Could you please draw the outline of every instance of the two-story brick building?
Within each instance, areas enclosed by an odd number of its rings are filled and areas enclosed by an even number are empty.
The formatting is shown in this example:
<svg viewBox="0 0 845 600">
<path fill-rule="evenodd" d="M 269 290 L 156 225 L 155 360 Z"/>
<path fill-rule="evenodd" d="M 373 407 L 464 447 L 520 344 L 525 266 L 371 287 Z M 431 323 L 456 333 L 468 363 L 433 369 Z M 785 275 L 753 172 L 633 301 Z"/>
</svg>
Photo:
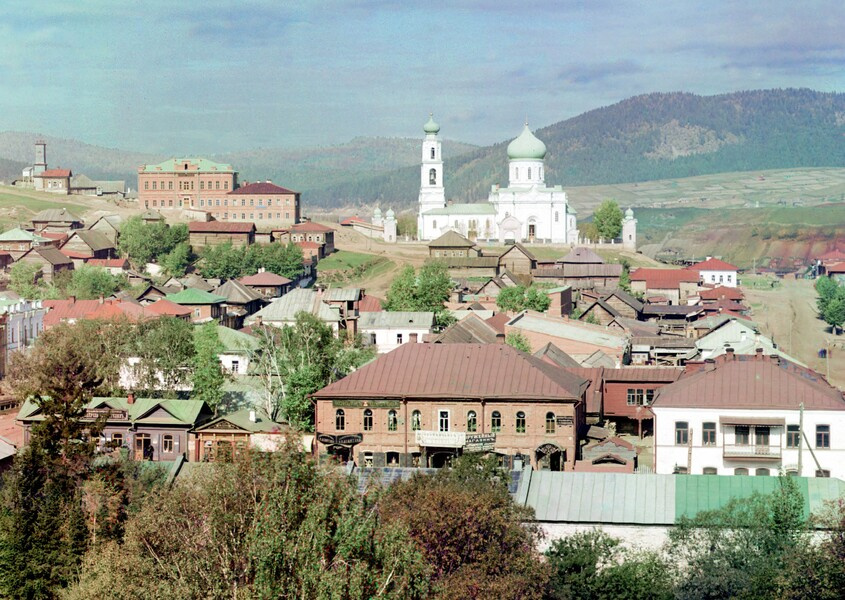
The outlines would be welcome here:
<svg viewBox="0 0 845 600">
<path fill-rule="evenodd" d="M 252 183 L 238 187 L 219 198 L 211 198 L 211 204 L 202 201 L 200 208 L 205 210 L 217 221 L 230 221 L 255 223 L 260 226 L 264 224 L 275 227 L 290 227 L 300 222 L 300 193 L 276 185 L 269 181 Z"/>
<path fill-rule="evenodd" d="M 237 187 L 237 173 L 231 165 L 218 163 L 204 158 L 174 158 L 157 164 L 143 165 L 138 168 L 138 194 L 139 206 L 144 208 L 167 209 L 192 208 L 204 208 L 214 206 L 231 191 Z"/>
<path fill-rule="evenodd" d="M 476 451 L 497 454 L 506 467 L 528 462 L 536 469 L 569 470 L 573 468 L 578 450 L 578 431 L 584 425 L 585 397 L 588 381 L 504 344 L 404 344 L 342 379 L 315 393 L 318 452 L 323 457 L 331 455 L 342 461 L 354 460 L 358 465 L 442 467 L 462 453 Z"/>
</svg>

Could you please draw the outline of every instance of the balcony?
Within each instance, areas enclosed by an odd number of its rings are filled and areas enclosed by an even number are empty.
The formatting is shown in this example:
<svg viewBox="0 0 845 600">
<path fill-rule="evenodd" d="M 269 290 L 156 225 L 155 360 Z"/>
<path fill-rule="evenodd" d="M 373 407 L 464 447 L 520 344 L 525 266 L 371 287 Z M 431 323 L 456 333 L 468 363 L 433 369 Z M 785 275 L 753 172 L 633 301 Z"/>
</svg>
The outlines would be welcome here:
<svg viewBox="0 0 845 600">
<path fill-rule="evenodd" d="M 781 446 L 761 445 L 746 445 L 726 444 L 723 448 L 723 457 L 728 459 L 765 460 L 780 460 L 782 455 Z"/>
</svg>

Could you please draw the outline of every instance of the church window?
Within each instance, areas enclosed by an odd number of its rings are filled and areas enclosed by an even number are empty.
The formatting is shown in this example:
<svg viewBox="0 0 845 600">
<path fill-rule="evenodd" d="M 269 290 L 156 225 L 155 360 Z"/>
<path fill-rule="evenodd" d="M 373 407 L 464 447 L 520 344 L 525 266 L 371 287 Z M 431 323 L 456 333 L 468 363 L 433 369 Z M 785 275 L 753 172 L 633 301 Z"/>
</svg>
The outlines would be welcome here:
<svg viewBox="0 0 845 600">
<path fill-rule="evenodd" d="M 555 222 L 559 222 L 559 212 L 556 211 L 554 214 L 554 220 Z"/>
<path fill-rule="evenodd" d="M 433 146 L 431 149 L 431 159 L 435 159 L 435 149 Z"/>
<path fill-rule="evenodd" d="M 543 177 L 543 171 L 541 166 L 539 169 L 539 178 L 542 179 Z"/>
<path fill-rule="evenodd" d="M 429 174 L 429 181 L 430 185 L 436 185 L 436 169 L 430 169 Z"/>
<path fill-rule="evenodd" d="M 528 170 L 528 174 L 527 175 L 528 179 L 531 179 L 531 169 L 529 166 Z"/>
<path fill-rule="evenodd" d="M 432 226 L 435 230 L 437 227 L 437 222 L 435 219 L 432 223 Z"/>
<path fill-rule="evenodd" d="M 518 168 L 517 166 L 514 170 L 514 178 L 517 179 L 518 179 L 519 175 L 518 172 Z"/>
</svg>

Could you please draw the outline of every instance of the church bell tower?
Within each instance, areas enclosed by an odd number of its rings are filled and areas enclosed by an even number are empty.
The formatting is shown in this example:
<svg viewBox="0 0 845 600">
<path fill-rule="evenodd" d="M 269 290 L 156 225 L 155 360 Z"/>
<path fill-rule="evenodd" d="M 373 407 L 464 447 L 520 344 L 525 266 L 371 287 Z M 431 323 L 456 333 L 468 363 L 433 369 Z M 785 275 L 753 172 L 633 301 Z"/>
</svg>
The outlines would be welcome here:
<svg viewBox="0 0 845 600">
<path fill-rule="evenodd" d="M 443 178 L 443 164 L 441 150 L 441 142 L 438 136 L 440 127 L 433 119 L 432 114 L 424 127 L 425 137 L 422 145 L 421 184 L 419 198 L 418 234 L 421 239 L 427 239 L 422 215 L 429 210 L 446 207 L 445 192 Z"/>
</svg>

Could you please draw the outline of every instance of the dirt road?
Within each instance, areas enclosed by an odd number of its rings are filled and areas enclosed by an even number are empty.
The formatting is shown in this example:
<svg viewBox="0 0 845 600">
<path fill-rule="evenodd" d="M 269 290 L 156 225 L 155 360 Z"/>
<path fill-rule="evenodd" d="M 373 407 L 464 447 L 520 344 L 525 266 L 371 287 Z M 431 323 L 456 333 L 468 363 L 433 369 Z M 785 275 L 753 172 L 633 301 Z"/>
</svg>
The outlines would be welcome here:
<svg viewBox="0 0 845 600">
<path fill-rule="evenodd" d="M 829 381 L 840 388 L 845 387 L 845 335 L 833 335 L 825 322 L 818 318 L 816 310 L 816 294 L 811 280 L 780 280 L 781 285 L 771 290 L 743 288 L 747 301 L 753 309 L 752 319 L 761 325 L 764 334 L 770 336 L 787 353 L 819 372 L 828 376 Z M 831 351 L 829 359 L 818 358 L 819 349 L 827 348 L 829 343 Z"/>
</svg>

